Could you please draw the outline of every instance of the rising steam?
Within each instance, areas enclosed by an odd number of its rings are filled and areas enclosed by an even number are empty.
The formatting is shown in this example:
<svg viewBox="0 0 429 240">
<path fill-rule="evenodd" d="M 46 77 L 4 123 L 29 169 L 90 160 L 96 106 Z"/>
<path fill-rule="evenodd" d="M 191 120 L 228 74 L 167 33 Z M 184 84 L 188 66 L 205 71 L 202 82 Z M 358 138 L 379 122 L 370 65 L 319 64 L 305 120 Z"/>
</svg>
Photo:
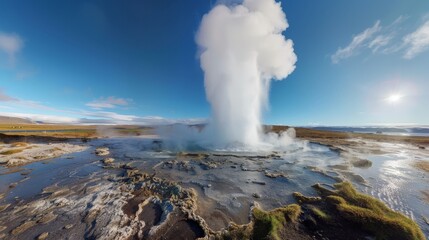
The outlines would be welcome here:
<svg viewBox="0 0 429 240">
<path fill-rule="evenodd" d="M 239 143 L 249 146 L 255 146 L 267 141 L 272 142 L 272 136 L 264 135 L 261 123 L 262 111 L 267 104 L 268 94 L 271 80 L 282 80 L 294 71 L 297 59 L 293 47 L 293 42 L 282 34 L 288 27 L 286 16 L 282 10 L 281 5 L 274 0 L 244 0 L 242 4 L 233 6 L 217 5 L 203 17 L 196 39 L 197 44 L 200 48 L 200 55 L 201 67 L 204 72 L 205 89 L 207 98 L 211 105 L 212 115 L 210 122 L 205 132 L 210 138 L 214 144 L 228 144 Z M 288 136 L 283 136 L 280 140 L 287 141 Z"/>
</svg>

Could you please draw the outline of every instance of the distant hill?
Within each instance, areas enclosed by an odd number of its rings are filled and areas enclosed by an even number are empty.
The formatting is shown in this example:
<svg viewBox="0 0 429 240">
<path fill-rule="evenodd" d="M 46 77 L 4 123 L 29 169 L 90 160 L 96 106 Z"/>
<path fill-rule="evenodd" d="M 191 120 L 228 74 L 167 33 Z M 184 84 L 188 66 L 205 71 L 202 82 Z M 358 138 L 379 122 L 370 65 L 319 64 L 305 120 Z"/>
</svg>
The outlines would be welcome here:
<svg viewBox="0 0 429 240">
<path fill-rule="evenodd" d="M 0 116 L 0 124 L 29 124 L 34 123 L 31 120 L 23 118 L 13 117 L 4 116 Z"/>
</svg>

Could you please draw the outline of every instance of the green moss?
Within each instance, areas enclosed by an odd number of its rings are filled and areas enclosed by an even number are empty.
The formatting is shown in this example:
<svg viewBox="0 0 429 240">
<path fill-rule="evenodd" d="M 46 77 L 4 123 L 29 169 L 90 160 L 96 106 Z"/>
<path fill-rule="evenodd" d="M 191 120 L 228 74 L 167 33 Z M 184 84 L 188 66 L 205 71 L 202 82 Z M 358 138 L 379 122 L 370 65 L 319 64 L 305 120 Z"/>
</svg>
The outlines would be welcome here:
<svg viewBox="0 0 429 240">
<path fill-rule="evenodd" d="M 281 240 L 280 235 L 279 235 L 284 228 L 284 225 L 288 222 L 296 222 L 301 212 L 300 206 L 296 204 L 292 204 L 285 207 L 275 209 L 269 212 L 264 211 L 260 209 L 256 208 L 253 210 L 252 215 L 254 220 L 253 233 L 252 239 L 264 239 Z"/>
<path fill-rule="evenodd" d="M 313 206 L 314 207 L 310 207 L 310 209 L 315 216 L 319 219 L 325 222 L 330 222 L 331 220 L 331 216 L 329 214 L 317 207 Z"/>
<path fill-rule="evenodd" d="M 305 196 L 302 194 L 298 192 L 294 192 L 293 195 L 296 200 L 300 203 L 317 203 L 321 201 L 323 199 L 320 197 L 309 197 Z"/>
<path fill-rule="evenodd" d="M 252 224 L 238 225 L 234 223 L 230 223 L 228 227 L 227 231 L 223 232 L 219 235 L 215 236 L 215 240 L 238 240 L 249 239 L 252 235 L 253 229 Z"/>
<path fill-rule="evenodd" d="M 418 225 L 412 220 L 400 213 L 390 209 L 382 202 L 374 198 L 364 194 L 358 193 L 349 182 L 343 182 L 334 185 L 336 191 L 332 191 L 325 189 L 319 185 L 315 186 L 326 198 L 326 202 L 336 209 L 337 214 L 341 217 L 359 226 L 365 230 L 374 234 L 377 239 L 402 239 L 406 240 L 418 239 L 424 240 L 425 238 Z"/>
</svg>

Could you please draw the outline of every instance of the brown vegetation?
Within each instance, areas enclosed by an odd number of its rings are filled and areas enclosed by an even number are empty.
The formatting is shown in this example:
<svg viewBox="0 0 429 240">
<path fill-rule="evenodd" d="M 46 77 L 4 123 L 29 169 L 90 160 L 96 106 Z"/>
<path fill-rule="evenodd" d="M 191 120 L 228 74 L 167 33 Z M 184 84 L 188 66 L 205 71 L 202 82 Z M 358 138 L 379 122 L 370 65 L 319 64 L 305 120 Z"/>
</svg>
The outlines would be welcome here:
<svg viewBox="0 0 429 240">
<path fill-rule="evenodd" d="M 427 161 L 418 161 L 414 163 L 413 166 L 419 169 L 429 173 L 429 162 Z"/>
<path fill-rule="evenodd" d="M 355 138 L 359 138 L 376 141 L 391 142 L 397 142 L 414 144 L 429 145 L 429 137 L 415 136 L 398 136 L 378 134 L 362 133 L 341 132 L 333 131 L 327 131 L 296 127 L 298 128 L 295 128 L 296 132 L 296 137 L 325 144 L 330 145 L 337 143 L 344 143 L 344 140 Z M 266 129 L 267 131 L 280 132 L 285 131 L 290 127 L 286 126 L 272 125 L 274 126 L 267 126 Z"/>
</svg>

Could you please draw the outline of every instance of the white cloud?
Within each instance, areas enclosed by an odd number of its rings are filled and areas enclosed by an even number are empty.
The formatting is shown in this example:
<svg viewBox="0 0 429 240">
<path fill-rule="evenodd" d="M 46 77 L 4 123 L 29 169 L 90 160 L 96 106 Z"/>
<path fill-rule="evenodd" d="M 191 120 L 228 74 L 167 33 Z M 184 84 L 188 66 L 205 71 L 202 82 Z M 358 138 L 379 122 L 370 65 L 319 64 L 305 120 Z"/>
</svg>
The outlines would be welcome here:
<svg viewBox="0 0 429 240">
<path fill-rule="evenodd" d="M 86 104 L 86 106 L 88 106 L 95 109 L 112 108 L 114 108 L 118 106 L 126 106 L 129 104 L 129 100 L 123 99 L 124 98 L 119 98 L 112 96 L 106 98 L 102 97 L 98 99 L 93 101 Z"/>
<path fill-rule="evenodd" d="M 413 58 L 424 51 L 428 50 L 429 48 L 429 20 L 428 20 L 415 31 L 407 35 L 403 38 L 403 40 L 405 47 L 405 52 L 403 56 L 404 58 L 409 59 Z"/>
<path fill-rule="evenodd" d="M 378 51 L 381 48 L 388 45 L 392 39 L 394 37 L 391 35 L 379 35 L 373 39 L 369 44 L 368 46 L 374 53 Z"/>
<path fill-rule="evenodd" d="M 16 58 L 16 54 L 21 50 L 23 46 L 23 42 L 19 35 L 14 34 L 10 34 L 2 32 L 0 32 L 0 53 L 2 52 L 6 54 L 8 59 L 9 63 L 13 64 L 14 63 Z"/>
<path fill-rule="evenodd" d="M 336 63 L 353 56 L 366 49 L 371 51 L 372 54 L 380 53 L 385 54 L 391 54 L 400 52 L 405 59 L 411 59 L 429 49 L 429 20 L 424 18 L 423 18 L 425 22 L 414 31 L 410 33 L 406 34 L 403 28 L 404 21 L 409 18 L 401 16 L 387 26 L 382 26 L 379 20 L 371 27 L 368 28 L 364 31 L 355 36 L 349 45 L 343 48 L 339 48 L 331 57 L 332 62 Z"/>
<path fill-rule="evenodd" d="M 357 54 L 359 50 L 363 47 L 368 44 L 368 42 L 373 36 L 373 35 L 381 30 L 380 21 L 378 20 L 372 27 L 365 29 L 365 30 L 354 37 L 349 45 L 343 48 L 339 48 L 331 57 L 332 62 L 337 64 L 340 60 L 345 59 Z"/>
</svg>

